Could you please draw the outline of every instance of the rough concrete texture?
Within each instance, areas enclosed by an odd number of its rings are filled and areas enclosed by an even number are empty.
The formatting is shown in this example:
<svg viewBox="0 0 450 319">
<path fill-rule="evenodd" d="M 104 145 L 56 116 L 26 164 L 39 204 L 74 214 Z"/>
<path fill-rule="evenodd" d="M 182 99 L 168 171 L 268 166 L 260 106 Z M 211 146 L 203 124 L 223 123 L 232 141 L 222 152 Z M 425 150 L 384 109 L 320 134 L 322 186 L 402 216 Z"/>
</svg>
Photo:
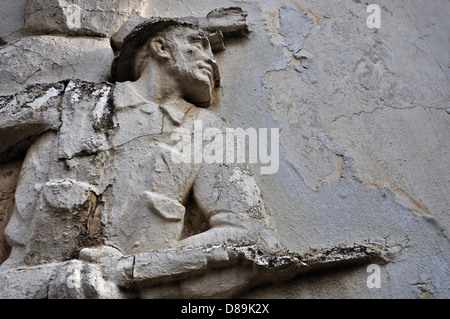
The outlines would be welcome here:
<svg viewBox="0 0 450 319">
<path fill-rule="evenodd" d="M 22 30 L 24 25 L 24 16 L 25 14 L 24 9 L 26 4 L 26 0 L 4 0 L 2 3 L 2 10 L 0 10 L 0 21 L 2 21 L 2 26 L 0 32 L 0 46 L 5 44 L 16 40 L 20 38 L 23 34 Z"/>
<path fill-rule="evenodd" d="M 51 83 L 73 78 L 89 81 L 104 81 L 108 79 L 113 56 L 113 52 L 110 46 L 109 40 L 105 38 L 83 37 L 51 36 L 45 35 L 41 36 L 28 36 L 10 44 L 0 47 L 0 85 L 3 95 L 14 94 L 29 85 L 39 83 Z"/>
<path fill-rule="evenodd" d="M 2 297 L 47 298 L 105 297 L 104 291 L 110 291 L 109 298 L 182 296 L 197 297 L 204 287 L 224 285 L 221 296 L 258 298 L 450 298 L 450 160 L 450 116 L 448 102 L 450 98 L 450 40 L 449 1 L 437 0 L 432 4 L 413 0 L 377 1 L 381 8 L 381 29 L 370 29 L 366 24 L 367 4 L 361 1 L 291 0 L 224 1 L 176 0 L 164 1 L 134 1 L 141 17 L 202 17 L 215 8 L 239 6 L 246 11 L 250 32 L 247 36 L 226 38 L 226 50 L 215 54 L 221 73 L 221 87 L 210 110 L 225 118 L 227 127 L 280 128 L 280 163 L 278 173 L 260 176 L 258 164 L 249 164 L 272 225 L 283 252 L 301 256 L 340 247 L 366 246 L 380 248 L 383 258 L 329 269 L 325 272 L 304 273 L 280 282 L 274 279 L 264 286 L 250 286 L 247 281 L 255 275 L 254 268 L 224 267 L 231 264 L 219 258 L 224 271 L 204 272 L 205 277 L 197 282 L 190 276 L 180 286 L 167 283 L 162 290 L 142 288 L 138 294 L 124 294 L 109 282 L 126 282 L 129 272 L 99 274 L 99 263 L 115 270 L 115 262 L 121 262 L 124 269 L 130 269 L 130 259 L 142 266 L 160 255 L 139 251 L 139 241 L 127 244 L 125 257 L 109 250 L 98 253 L 84 250 L 75 260 L 70 253 L 66 262 L 20 268 L 21 283 L 12 264 L 1 264 L 0 283 Z M 109 10 L 116 20 L 108 24 L 84 24 L 86 31 L 71 36 L 49 35 L 23 37 L 24 1 L 7 1 L 0 14 L 10 13 L 7 19 L 0 19 L 0 96 L 18 92 L 28 84 L 56 82 L 70 78 L 96 82 L 107 80 L 113 55 L 108 38 L 117 33 L 127 18 L 137 15 Z M 59 154 L 55 153 L 56 133 L 40 126 L 36 134 L 45 133 L 47 137 L 31 147 L 25 160 L 27 167 L 41 167 L 41 162 L 33 160 L 40 151 L 42 162 L 54 163 L 55 173 L 74 166 L 74 176 L 87 176 L 95 182 L 96 167 L 107 162 L 105 141 L 110 137 L 103 131 L 86 125 L 75 145 L 68 137 Z M 76 194 L 91 191 L 96 199 L 73 203 L 84 207 L 94 226 L 96 209 L 112 191 L 106 182 L 100 185 L 77 185 Z M 92 170 L 80 170 L 87 143 L 81 139 L 91 129 L 96 138 L 89 141 L 100 151 L 91 158 Z M 367 263 L 380 264 L 381 288 L 370 289 L 367 285 Z M 186 256 L 182 272 L 188 272 L 189 266 L 203 268 L 209 254 Z M 27 185 L 48 182 L 45 170 L 38 170 L 38 176 L 28 176 L 17 189 L 28 192 Z M 50 20 L 44 29 L 32 24 L 31 13 L 27 28 L 28 33 L 70 33 L 49 28 Z M 12 174 L 1 174 L 1 185 L 10 184 L 20 168 L 18 164 Z M 0 219 L 11 213 L 9 203 L 0 209 Z M 9 257 L 12 262 L 26 253 L 18 249 Z M 37 103 L 37 110 L 55 104 L 56 95 L 47 104 Z M 171 258 L 163 250 L 159 266 Z M 63 285 L 68 276 L 75 281 L 71 287 Z M 53 129 L 62 123 L 48 112 L 54 123 Z M 86 291 L 93 281 L 100 290 Z M 24 201 L 16 204 L 23 208 L 34 203 Z M 49 192 L 65 185 L 50 184 Z M 121 144 L 119 133 L 111 149 Z M 62 247 L 77 248 L 79 241 Z M 105 92 L 97 92 L 99 102 Z M 10 161 L 10 157 L 4 154 L 2 161 Z M 81 107 L 92 107 L 81 100 Z M 236 284 L 227 286 L 232 277 Z M 78 231 L 75 225 L 69 231 Z M 172 269 L 170 275 L 180 270 Z"/>
<path fill-rule="evenodd" d="M 25 17 L 24 32 L 29 35 L 44 34 L 90 35 L 104 37 L 110 37 L 134 14 L 139 14 L 141 8 L 145 1 L 139 0 L 105 0 L 99 1 L 77 0 L 50 0 L 45 2 L 36 0 L 28 0 L 25 9 Z"/>
</svg>

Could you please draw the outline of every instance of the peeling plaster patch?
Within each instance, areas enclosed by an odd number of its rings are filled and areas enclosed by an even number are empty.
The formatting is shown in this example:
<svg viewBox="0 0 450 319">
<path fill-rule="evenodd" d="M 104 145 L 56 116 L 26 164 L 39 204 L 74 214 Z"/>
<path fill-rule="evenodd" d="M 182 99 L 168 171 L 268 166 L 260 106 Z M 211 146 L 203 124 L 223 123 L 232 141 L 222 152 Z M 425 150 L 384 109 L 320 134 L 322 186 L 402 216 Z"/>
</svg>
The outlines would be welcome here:
<svg viewBox="0 0 450 319">
<path fill-rule="evenodd" d="M 334 153 L 339 156 L 345 156 L 344 151 L 338 144 L 334 142 L 332 137 L 330 135 L 323 132 L 318 132 L 317 136 L 328 149 Z"/>
<path fill-rule="evenodd" d="M 262 14 L 265 20 L 266 24 L 266 31 L 271 37 L 271 39 L 272 43 L 276 44 L 280 44 L 280 38 L 282 39 L 277 32 L 277 31 L 279 27 L 279 17 L 278 12 L 263 12 Z"/>
<path fill-rule="evenodd" d="M 315 69 L 315 64 L 313 60 L 308 58 L 302 60 L 302 64 L 301 65 L 297 65 L 295 66 L 295 70 L 302 74 L 302 79 L 306 82 L 310 84 L 314 84 L 319 82 L 318 81 L 317 75 Z"/>
<path fill-rule="evenodd" d="M 294 55 L 303 48 L 303 42 L 308 35 L 313 24 L 313 20 L 305 14 L 299 11 L 294 8 L 286 6 L 282 6 L 280 9 L 280 23 L 279 34 L 285 38 L 287 47 Z"/>
<path fill-rule="evenodd" d="M 315 62 L 310 58 L 303 54 L 307 51 L 303 49 L 303 42 L 309 34 L 313 23 L 313 21 L 310 17 L 294 8 L 286 6 L 282 6 L 280 9 L 280 26 L 278 32 L 281 36 L 285 38 L 285 46 L 293 55 L 296 59 L 301 61 L 301 64 L 297 65 L 294 67 L 297 72 L 301 73 L 303 81 L 310 84 L 318 83 L 318 78 L 315 69 Z"/>
<path fill-rule="evenodd" d="M 99 123 L 103 117 L 106 110 L 109 95 L 111 88 L 109 87 L 104 87 L 94 92 L 94 95 L 99 95 L 100 97 L 93 111 L 93 116 L 96 123 L 96 124 L 100 124 Z"/>
</svg>

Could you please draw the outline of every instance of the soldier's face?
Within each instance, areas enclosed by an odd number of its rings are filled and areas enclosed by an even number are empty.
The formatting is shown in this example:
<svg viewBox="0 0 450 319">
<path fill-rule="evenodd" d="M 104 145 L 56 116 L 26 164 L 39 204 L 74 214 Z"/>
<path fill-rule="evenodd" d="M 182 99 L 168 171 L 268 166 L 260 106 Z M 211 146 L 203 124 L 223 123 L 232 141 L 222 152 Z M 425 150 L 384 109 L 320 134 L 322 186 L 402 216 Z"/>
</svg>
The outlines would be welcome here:
<svg viewBox="0 0 450 319">
<path fill-rule="evenodd" d="M 178 80 L 179 85 L 185 99 L 199 106 L 205 106 L 210 104 L 216 81 L 219 77 L 217 64 L 212 53 L 208 37 L 204 31 L 185 27 L 175 29 L 171 36 L 173 60 L 171 64 L 171 68 Z"/>
</svg>

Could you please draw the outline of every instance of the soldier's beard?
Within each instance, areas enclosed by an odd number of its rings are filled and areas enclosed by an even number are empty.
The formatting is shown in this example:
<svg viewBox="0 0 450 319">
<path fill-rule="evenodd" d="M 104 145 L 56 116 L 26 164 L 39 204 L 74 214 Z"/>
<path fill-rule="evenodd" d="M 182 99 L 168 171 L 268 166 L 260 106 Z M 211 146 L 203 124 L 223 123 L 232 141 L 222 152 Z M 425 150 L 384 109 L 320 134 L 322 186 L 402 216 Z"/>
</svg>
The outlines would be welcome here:
<svg viewBox="0 0 450 319">
<path fill-rule="evenodd" d="M 204 107 L 210 105 L 212 100 L 214 84 L 213 74 L 212 74 L 199 67 L 197 63 L 174 63 L 172 69 L 178 81 L 183 97 L 189 102 L 197 106 Z"/>
</svg>

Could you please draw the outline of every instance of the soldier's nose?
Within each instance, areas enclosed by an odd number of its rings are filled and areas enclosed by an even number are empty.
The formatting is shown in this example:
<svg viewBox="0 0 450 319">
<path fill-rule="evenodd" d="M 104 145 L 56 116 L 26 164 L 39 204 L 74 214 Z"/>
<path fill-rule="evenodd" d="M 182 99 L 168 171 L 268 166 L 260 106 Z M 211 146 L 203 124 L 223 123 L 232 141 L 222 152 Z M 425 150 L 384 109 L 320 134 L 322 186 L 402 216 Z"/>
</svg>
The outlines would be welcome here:
<svg viewBox="0 0 450 319">
<path fill-rule="evenodd" d="M 204 61 L 207 63 L 211 66 L 213 70 L 213 74 L 214 82 L 215 86 L 218 87 L 220 86 L 220 74 L 217 61 L 211 58 L 208 58 Z"/>
</svg>

